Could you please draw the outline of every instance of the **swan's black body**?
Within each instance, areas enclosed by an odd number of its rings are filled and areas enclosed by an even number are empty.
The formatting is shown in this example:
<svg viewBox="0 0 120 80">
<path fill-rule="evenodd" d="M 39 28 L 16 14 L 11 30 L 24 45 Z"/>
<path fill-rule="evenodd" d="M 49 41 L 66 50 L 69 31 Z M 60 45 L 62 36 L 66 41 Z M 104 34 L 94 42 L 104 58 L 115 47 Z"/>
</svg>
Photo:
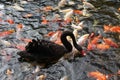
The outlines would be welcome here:
<svg viewBox="0 0 120 80">
<path fill-rule="evenodd" d="M 75 38 L 72 32 L 68 31 L 65 31 L 61 36 L 61 40 L 64 46 L 56 44 L 53 42 L 48 41 L 44 40 L 35 40 L 33 39 L 31 43 L 30 41 L 26 47 L 25 46 L 26 50 L 24 51 L 22 51 L 18 52 L 18 55 L 22 56 L 18 59 L 21 60 L 36 61 L 37 63 L 44 64 L 49 64 L 57 62 L 65 53 L 68 53 L 72 51 L 72 47 L 71 43 L 67 41 L 66 37 L 69 36 L 72 38 L 73 42 L 74 45 L 77 50 L 82 51 L 82 48 L 78 45 L 77 44 L 75 40 Z"/>
</svg>

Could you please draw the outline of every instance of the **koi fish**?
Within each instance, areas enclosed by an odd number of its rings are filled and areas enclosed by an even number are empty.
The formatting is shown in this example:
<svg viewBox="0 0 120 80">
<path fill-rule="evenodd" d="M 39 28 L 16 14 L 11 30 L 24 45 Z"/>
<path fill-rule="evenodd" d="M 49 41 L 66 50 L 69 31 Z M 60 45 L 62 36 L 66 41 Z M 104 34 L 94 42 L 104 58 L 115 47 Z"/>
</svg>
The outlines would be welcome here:
<svg viewBox="0 0 120 80">
<path fill-rule="evenodd" d="M 87 50 L 90 51 L 96 49 L 96 45 L 89 42 L 87 46 Z"/>
<path fill-rule="evenodd" d="M 19 44 L 15 46 L 16 48 L 23 51 L 24 49 L 25 51 L 25 44 Z"/>
<path fill-rule="evenodd" d="M 118 75 L 119 77 L 120 73 L 120 70 L 117 71 L 119 72 L 112 74 L 108 74 L 106 75 L 98 71 L 89 72 L 88 75 L 90 77 L 96 78 L 96 80 L 107 80 L 111 77 L 113 76 L 117 76 Z"/>
<path fill-rule="evenodd" d="M 82 15 L 88 17 L 89 17 L 93 14 L 89 13 L 89 12 L 85 7 L 82 11 Z"/>
<path fill-rule="evenodd" d="M 102 50 L 107 50 L 111 47 L 109 45 L 105 44 L 97 44 L 96 47 L 97 49 Z"/>
<path fill-rule="evenodd" d="M 7 20 L 4 21 L 7 22 L 10 24 L 14 24 L 14 21 L 11 19 L 9 19 Z"/>
<path fill-rule="evenodd" d="M 91 9 L 95 9 L 95 7 L 90 3 L 86 1 L 83 1 L 83 8 L 89 9 L 87 8 Z"/>
<path fill-rule="evenodd" d="M 120 33 L 120 26 L 114 26 L 104 25 L 104 32 L 115 32 Z"/>
<path fill-rule="evenodd" d="M 42 9 L 45 11 L 50 11 L 54 8 L 51 6 L 47 6 Z"/>
<path fill-rule="evenodd" d="M 0 32 L 0 37 L 3 37 L 11 34 L 16 31 L 13 30 L 10 30 L 6 31 Z"/>
<path fill-rule="evenodd" d="M 11 46 L 11 43 L 5 40 L 0 39 L 0 43 L 1 43 L 6 46 Z"/>
<path fill-rule="evenodd" d="M 97 79 L 95 80 L 107 80 L 108 78 L 108 76 L 104 74 L 102 74 L 102 73 L 98 71 L 93 71 L 95 72 L 90 72 L 89 71 L 88 76 L 95 78 Z"/>
<path fill-rule="evenodd" d="M 103 38 L 103 39 L 105 43 L 106 44 L 107 44 L 113 47 L 117 48 L 120 47 L 116 44 L 118 43 L 113 42 L 111 39 L 107 38 Z"/>
<path fill-rule="evenodd" d="M 51 31 L 47 34 L 43 36 L 45 36 L 49 37 L 55 34 L 55 32 Z"/>
<path fill-rule="evenodd" d="M 68 77 L 69 76 L 65 76 L 60 79 L 61 80 L 69 80 Z"/>
<path fill-rule="evenodd" d="M 73 9 L 69 8 L 67 9 L 61 10 L 60 8 L 59 12 L 66 13 L 67 13 L 73 10 L 74 11 Z"/>
<path fill-rule="evenodd" d="M 26 18 L 29 18 L 33 16 L 33 14 L 32 14 L 28 13 L 30 14 L 26 14 L 22 17 Z"/>
<path fill-rule="evenodd" d="M 120 11 L 120 8 L 118 8 L 118 11 Z"/>
<path fill-rule="evenodd" d="M 111 32 L 115 32 L 120 33 L 120 26 L 115 26 L 111 28 L 110 29 Z"/>
<path fill-rule="evenodd" d="M 82 15 L 84 13 L 82 11 L 78 10 L 74 10 L 72 11 L 76 14 Z"/>
<path fill-rule="evenodd" d="M 22 25 L 21 23 L 17 25 L 16 28 L 16 39 L 19 39 L 19 41 L 22 37 L 21 33 L 23 26 L 24 28 L 23 23 Z"/>
<path fill-rule="evenodd" d="M 104 25 L 104 32 L 109 32 L 111 27 L 112 26 Z"/>
<path fill-rule="evenodd" d="M 43 15 L 41 24 L 47 24 L 48 22 L 48 21 Z"/>
<path fill-rule="evenodd" d="M 12 6 L 15 10 L 20 11 L 25 11 L 25 9 L 21 7 L 17 4 L 14 4 L 14 6 Z"/>
<path fill-rule="evenodd" d="M 83 25 L 84 21 L 82 21 L 77 25 L 76 25 L 72 23 L 71 27 L 76 28 L 74 29 L 82 30 L 83 29 Z"/>
<path fill-rule="evenodd" d="M 13 69 L 7 69 L 6 74 L 10 76 L 11 75 L 14 73 Z"/>
<path fill-rule="evenodd" d="M 44 35 L 50 37 L 50 41 L 51 41 L 57 44 L 62 44 L 61 39 L 60 41 L 60 37 L 62 33 L 62 31 L 59 31 L 59 30 L 55 32 L 50 31 L 52 32 L 50 32 L 46 35 Z"/>
<path fill-rule="evenodd" d="M 22 38 L 20 39 L 26 43 L 32 42 L 32 39 Z"/>
<path fill-rule="evenodd" d="M 100 35 L 98 36 L 93 38 L 93 40 L 91 40 L 92 45 L 93 44 L 97 44 L 99 39 L 100 39 L 101 36 Z"/>
<path fill-rule="evenodd" d="M 64 15 L 64 20 L 67 21 L 70 19 L 73 14 L 73 10 L 72 10 L 68 12 Z"/>
<path fill-rule="evenodd" d="M 17 25 L 17 29 L 18 28 L 22 29 L 23 27 L 23 23 L 22 25 L 21 23 Z"/>
<path fill-rule="evenodd" d="M 86 34 L 82 36 L 78 39 L 77 43 L 80 45 L 83 45 L 88 38 L 89 34 Z"/>
<path fill-rule="evenodd" d="M 55 43 L 61 45 L 62 45 L 62 43 L 60 39 L 60 38 L 56 40 Z"/>
<path fill-rule="evenodd" d="M 93 39 L 91 38 L 92 40 L 89 41 L 87 48 L 87 50 L 90 50 L 99 49 L 99 47 L 98 42 L 101 37 L 101 35 L 100 35 L 96 37 L 93 37 Z M 92 35 L 89 36 L 90 38 L 91 36 Z M 98 45 L 98 46 L 97 47 L 97 45 Z"/>
<path fill-rule="evenodd" d="M 67 18 L 66 20 L 65 18 L 65 24 L 67 24 L 71 22 L 73 20 L 71 18 Z"/>
<path fill-rule="evenodd" d="M 60 37 L 62 33 L 62 31 L 57 31 L 51 36 L 50 41 L 57 43 L 61 44 L 59 43 L 61 43 Z"/>
</svg>

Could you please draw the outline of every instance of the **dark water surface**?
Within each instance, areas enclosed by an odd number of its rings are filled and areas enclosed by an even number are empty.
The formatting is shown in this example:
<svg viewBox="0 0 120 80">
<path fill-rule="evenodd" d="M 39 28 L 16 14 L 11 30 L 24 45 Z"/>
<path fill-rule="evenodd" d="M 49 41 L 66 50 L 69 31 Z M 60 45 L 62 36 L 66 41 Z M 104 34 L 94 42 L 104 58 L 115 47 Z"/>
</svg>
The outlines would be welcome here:
<svg viewBox="0 0 120 80">
<path fill-rule="evenodd" d="M 19 40 L 20 37 L 25 38 L 31 39 L 36 38 L 43 39 L 41 38 L 50 39 L 43 36 L 51 31 L 57 31 L 60 27 L 62 31 L 67 30 L 71 30 L 71 31 L 75 30 L 71 27 L 71 23 L 65 24 L 64 24 L 63 20 L 64 14 L 57 9 L 55 10 L 45 12 L 47 11 L 41 10 L 46 6 L 50 6 L 57 7 L 60 0 L 46 0 L 34 1 L 29 1 L 26 3 L 21 3 L 18 1 L 19 6 L 25 10 L 18 10 L 13 8 L 13 3 L 2 0 L 0 4 L 0 13 L 2 16 L 0 15 L 0 32 L 10 30 L 15 30 L 15 32 L 7 36 L 0 36 L 0 80 L 95 80 L 95 79 L 88 76 L 88 73 L 94 71 L 98 71 L 102 73 L 107 75 L 110 74 L 116 74 L 120 69 L 120 46 L 117 48 L 111 47 L 107 50 L 103 51 L 99 50 L 95 50 L 87 52 L 87 55 L 83 57 L 76 57 L 75 59 L 65 60 L 60 61 L 53 65 L 48 68 L 43 68 L 42 70 L 41 68 L 39 72 L 34 73 L 35 69 L 35 67 L 30 65 L 29 63 L 20 63 L 17 58 L 19 57 L 16 53 L 21 50 L 16 47 L 16 46 L 23 45 L 21 44 L 26 45 L 24 41 Z M 96 10 L 92 9 L 88 9 L 88 15 L 90 14 L 90 16 L 86 16 L 76 14 L 72 15 L 73 18 L 76 17 L 81 21 L 84 21 L 84 29 L 79 31 L 78 30 L 79 34 L 84 34 L 94 32 L 96 32 L 100 34 L 104 37 L 110 38 L 114 41 L 119 45 L 120 45 L 120 37 L 120 33 L 104 33 L 104 29 L 103 26 L 106 25 L 120 26 L 120 10 L 117 9 L 120 8 L 120 1 L 118 0 L 86 0 L 88 1 L 95 6 Z M 70 8 L 78 10 L 83 10 L 83 3 L 79 0 L 67 0 L 67 4 L 65 4 L 65 6 L 60 7 L 61 10 Z M 25 27 L 19 32 L 21 33 L 17 33 L 17 29 L 16 26 L 18 23 L 22 23 Z M 56 14 L 60 14 L 61 22 L 52 22 Z M 109 80 L 120 80 L 120 75 L 114 75 L 109 78 Z M 41 24 L 42 20 L 42 16 L 46 16 L 46 19 L 50 21 L 49 22 L 48 24 Z M 25 19 L 24 15 L 29 13 L 33 14 L 33 16 Z M 13 24 L 9 24 L 11 23 L 4 21 L 10 19 L 11 19 L 15 22 Z M 45 79 L 38 79 L 41 75 L 45 76 Z M 70 2 L 74 2 L 74 4 L 70 5 L 69 1 Z M 2 40 L 8 41 L 6 43 L 2 42 Z M 67 77 L 66 79 L 62 79 L 63 77 Z M 77 21 L 73 21 L 74 24 Z"/>
</svg>

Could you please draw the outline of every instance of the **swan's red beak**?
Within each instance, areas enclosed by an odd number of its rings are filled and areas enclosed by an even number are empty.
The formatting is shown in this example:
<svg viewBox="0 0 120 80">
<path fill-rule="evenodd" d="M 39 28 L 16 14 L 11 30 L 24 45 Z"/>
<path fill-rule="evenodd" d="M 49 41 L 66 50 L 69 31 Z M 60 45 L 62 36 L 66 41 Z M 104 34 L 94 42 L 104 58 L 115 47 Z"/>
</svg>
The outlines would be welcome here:
<svg viewBox="0 0 120 80">
<path fill-rule="evenodd" d="M 86 53 L 83 49 L 81 52 L 82 57 L 83 56 L 87 55 L 86 54 Z"/>
</svg>

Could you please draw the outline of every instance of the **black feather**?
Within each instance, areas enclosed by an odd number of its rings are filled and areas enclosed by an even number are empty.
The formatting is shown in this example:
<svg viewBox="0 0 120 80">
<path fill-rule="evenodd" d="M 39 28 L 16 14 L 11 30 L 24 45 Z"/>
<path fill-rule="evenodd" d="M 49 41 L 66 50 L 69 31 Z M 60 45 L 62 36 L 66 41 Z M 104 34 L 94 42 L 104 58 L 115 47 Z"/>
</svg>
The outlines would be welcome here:
<svg viewBox="0 0 120 80">
<path fill-rule="evenodd" d="M 72 32 L 66 31 L 61 35 L 61 40 L 64 46 L 56 44 L 53 42 L 45 40 L 41 40 L 37 39 L 38 40 L 33 39 L 31 43 L 30 41 L 26 47 L 25 46 L 25 51 L 22 51 L 18 52 L 18 55 L 22 56 L 19 58 L 21 61 L 22 57 L 24 61 L 24 59 L 29 61 L 26 62 L 31 61 L 36 61 L 37 63 L 44 64 L 49 64 L 57 62 L 62 56 L 65 56 L 63 55 L 72 51 L 72 47 L 71 43 L 67 41 L 66 37 L 69 36 L 72 38 L 74 46 L 76 46 L 74 47 L 80 51 L 82 51 L 82 50 L 81 46 L 77 45 L 76 40 L 75 42 L 75 38 Z"/>
</svg>

